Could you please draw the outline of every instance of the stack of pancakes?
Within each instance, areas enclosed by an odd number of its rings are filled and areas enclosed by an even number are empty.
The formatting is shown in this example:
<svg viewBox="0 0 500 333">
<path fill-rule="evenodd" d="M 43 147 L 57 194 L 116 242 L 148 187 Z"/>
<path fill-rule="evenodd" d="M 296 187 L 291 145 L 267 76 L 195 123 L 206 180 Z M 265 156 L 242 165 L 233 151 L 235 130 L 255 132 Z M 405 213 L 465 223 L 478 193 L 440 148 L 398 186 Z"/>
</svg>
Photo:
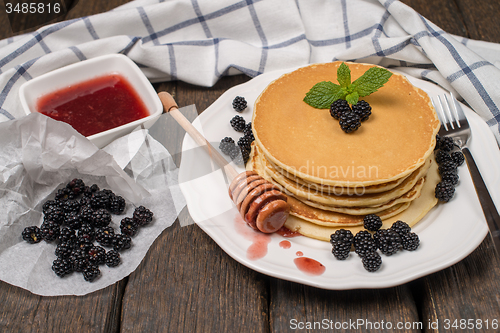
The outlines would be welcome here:
<svg viewBox="0 0 500 333">
<path fill-rule="evenodd" d="M 357 131 L 348 134 L 342 131 L 337 120 L 331 117 L 329 109 L 316 109 L 303 102 L 306 93 L 317 83 L 323 81 L 336 82 L 338 62 L 307 66 L 282 76 L 270 84 L 261 94 L 255 103 L 252 124 L 255 139 L 250 160 L 247 166 L 278 186 L 288 196 L 292 215 L 285 224 L 289 229 L 317 239 L 329 240 L 331 234 L 338 228 L 348 228 L 355 232 L 362 229 L 363 219 L 366 214 L 377 214 L 382 218 L 386 227 L 396 220 L 402 220 L 412 225 L 422 218 L 437 202 L 434 196 L 434 187 L 440 179 L 433 156 L 439 124 L 438 118 L 427 94 L 409 83 L 404 76 L 394 73 L 386 84 L 376 92 L 364 98 L 372 108 L 372 114 Z M 347 63 L 351 71 L 352 82 L 373 65 L 353 63 Z"/>
</svg>

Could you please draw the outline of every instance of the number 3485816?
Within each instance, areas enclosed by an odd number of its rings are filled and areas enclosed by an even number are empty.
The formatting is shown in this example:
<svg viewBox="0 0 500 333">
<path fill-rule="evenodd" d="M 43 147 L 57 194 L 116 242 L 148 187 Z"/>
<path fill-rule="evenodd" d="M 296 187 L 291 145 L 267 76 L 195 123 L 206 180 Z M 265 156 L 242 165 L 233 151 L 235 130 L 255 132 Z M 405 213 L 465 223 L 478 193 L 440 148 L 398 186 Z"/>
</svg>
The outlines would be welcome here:
<svg viewBox="0 0 500 333">
<path fill-rule="evenodd" d="M 25 14 L 29 13 L 33 14 L 38 13 L 38 14 L 45 13 L 58 13 L 61 11 L 61 7 L 60 3 L 49 4 L 39 3 L 19 3 L 15 4 L 9 3 L 5 3 L 6 11 L 7 14 L 16 13 L 21 13 Z"/>
</svg>

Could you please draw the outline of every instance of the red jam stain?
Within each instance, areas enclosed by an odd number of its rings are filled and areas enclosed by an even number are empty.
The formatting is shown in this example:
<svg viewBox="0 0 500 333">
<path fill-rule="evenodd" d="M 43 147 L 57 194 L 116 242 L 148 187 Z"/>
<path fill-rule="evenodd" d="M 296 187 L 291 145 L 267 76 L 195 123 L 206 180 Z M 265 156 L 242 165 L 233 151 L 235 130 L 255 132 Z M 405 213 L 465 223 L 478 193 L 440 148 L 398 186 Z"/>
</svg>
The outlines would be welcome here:
<svg viewBox="0 0 500 333">
<path fill-rule="evenodd" d="M 37 111 L 52 118 L 69 124 L 85 137 L 108 130 L 148 116 L 149 112 L 138 94 L 127 80 L 119 74 L 113 73 L 75 84 L 42 96 L 37 101 Z"/>
<path fill-rule="evenodd" d="M 322 264 L 314 259 L 305 257 L 299 257 L 294 259 L 294 262 L 298 269 L 303 272 L 309 275 L 315 275 L 315 276 L 323 274 L 325 271 L 326 267 Z"/>
<path fill-rule="evenodd" d="M 300 257 L 304 255 L 303 254 L 301 251 L 297 251 L 296 254 L 296 255 Z"/>
<path fill-rule="evenodd" d="M 294 237 L 301 236 L 301 234 L 297 232 L 291 230 L 283 226 L 278 230 L 275 232 L 284 237 Z"/>
<path fill-rule="evenodd" d="M 290 241 L 286 240 L 284 240 L 280 242 L 279 245 L 279 246 L 284 249 L 288 249 L 292 246 L 291 245 Z"/>
<path fill-rule="evenodd" d="M 247 258 L 251 260 L 256 260 L 262 258 L 267 254 L 268 250 L 268 245 L 271 241 L 271 235 L 256 231 L 249 227 L 239 214 L 234 218 L 235 227 L 236 231 L 246 239 L 251 241 L 252 243 L 247 250 Z"/>
</svg>

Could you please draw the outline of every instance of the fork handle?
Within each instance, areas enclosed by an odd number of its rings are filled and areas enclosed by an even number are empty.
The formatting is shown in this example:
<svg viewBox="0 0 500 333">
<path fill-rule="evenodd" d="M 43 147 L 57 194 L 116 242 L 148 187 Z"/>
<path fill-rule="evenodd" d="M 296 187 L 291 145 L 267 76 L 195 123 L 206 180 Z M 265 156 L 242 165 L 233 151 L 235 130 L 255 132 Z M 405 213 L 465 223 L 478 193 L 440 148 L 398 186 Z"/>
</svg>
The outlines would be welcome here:
<svg viewBox="0 0 500 333">
<path fill-rule="evenodd" d="M 498 254 L 500 253 L 500 217 L 498 212 L 482 177 L 471 153 L 467 147 L 463 147 L 462 151 L 465 157 L 473 182 L 476 191 L 488 225 L 493 242 Z"/>
</svg>

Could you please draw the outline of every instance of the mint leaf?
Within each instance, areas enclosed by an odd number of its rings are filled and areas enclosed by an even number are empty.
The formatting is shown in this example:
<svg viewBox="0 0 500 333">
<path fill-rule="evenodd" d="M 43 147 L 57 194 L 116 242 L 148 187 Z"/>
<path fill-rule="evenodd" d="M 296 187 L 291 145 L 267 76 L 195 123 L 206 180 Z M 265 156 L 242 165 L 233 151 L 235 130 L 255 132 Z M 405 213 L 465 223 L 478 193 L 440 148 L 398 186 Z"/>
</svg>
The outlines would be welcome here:
<svg viewBox="0 0 500 333">
<path fill-rule="evenodd" d="M 325 109 L 330 108 L 331 104 L 336 100 L 345 97 L 345 93 L 340 86 L 329 81 L 323 81 L 314 85 L 306 95 L 303 101 L 313 107 L 321 109 Z"/>
<path fill-rule="evenodd" d="M 343 62 L 342 62 L 337 71 L 337 80 L 342 88 L 347 88 L 351 83 L 351 72 L 348 66 Z"/>
<path fill-rule="evenodd" d="M 352 105 L 358 104 L 357 103 L 359 99 L 359 94 L 355 91 L 350 94 L 348 94 L 345 98 L 348 103 Z"/>
<path fill-rule="evenodd" d="M 389 79 L 392 75 L 392 73 L 386 69 L 378 67 L 373 67 L 368 69 L 364 74 L 352 83 L 354 90 L 358 93 L 359 97 L 367 96 L 376 91 L 384 85 Z"/>
<path fill-rule="evenodd" d="M 351 72 L 349 67 L 343 61 L 337 70 L 337 80 L 339 85 L 333 83 L 329 81 L 325 81 L 315 84 L 306 95 L 303 101 L 313 107 L 321 109 L 326 109 L 330 108 L 331 104 L 338 99 L 345 99 L 349 104 L 354 105 L 358 102 L 359 98 L 367 96 L 381 88 L 389 79 L 393 74 L 386 69 L 378 67 L 373 67 L 369 69 L 358 79 L 351 83 Z"/>
</svg>

